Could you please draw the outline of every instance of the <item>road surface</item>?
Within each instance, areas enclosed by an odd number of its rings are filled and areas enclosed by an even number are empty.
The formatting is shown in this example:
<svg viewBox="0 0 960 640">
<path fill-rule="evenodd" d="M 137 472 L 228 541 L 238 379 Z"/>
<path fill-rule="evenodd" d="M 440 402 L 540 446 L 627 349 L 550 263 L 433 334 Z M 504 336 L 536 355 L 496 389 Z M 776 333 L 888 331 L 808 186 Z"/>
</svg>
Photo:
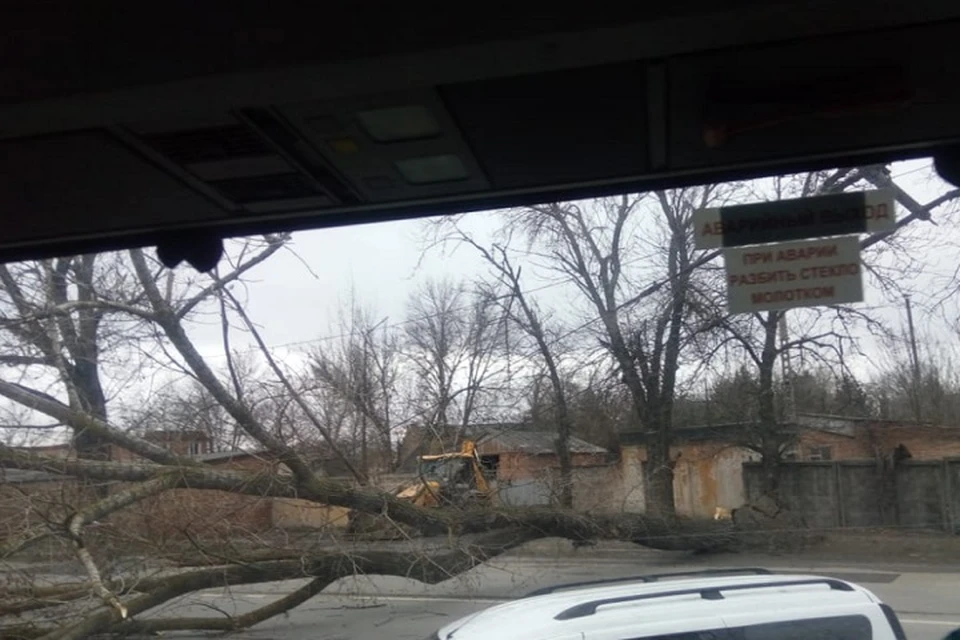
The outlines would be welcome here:
<svg viewBox="0 0 960 640">
<path fill-rule="evenodd" d="M 500 560 L 438 585 L 429 586 L 396 577 L 363 577 L 344 580 L 287 614 L 230 637 L 246 640 L 345 640 L 386 638 L 423 640 L 440 627 L 457 618 L 541 586 L 565 582 L 662 571 L 706 568 L 706 563 L 696 564 L 688 557 L 680 563 L 676 556 L 652 555 L 644 561 L 632 556 L 627 562 L 616 558 L 578 558 L 569 554 L 564 558 L 518 557 Z M 848 567 L 828 565 L 802 566 L 785 558 L 771 560 L 732 556 L 710 561 L 710 565 L 765 566 L 769 569 L 830 575 L 860 583 L 891 604 L 901 617 L 910 640 L 940 640 L 950 631 L 960 627 L 960 574 L 935 567 L 893 571 L 875 567 Z M 246 585 L 228 592 L 213 590 L 193 595 L 179 605 L 179 616 L 205 616 L 241 613 L 263 605 L 303 583 Z M 163 634 L 168 638 L 191 640 L 208 637 L 197 633 Z M 169 607 L 158 615 L 169 615 Z"/>
</svg>

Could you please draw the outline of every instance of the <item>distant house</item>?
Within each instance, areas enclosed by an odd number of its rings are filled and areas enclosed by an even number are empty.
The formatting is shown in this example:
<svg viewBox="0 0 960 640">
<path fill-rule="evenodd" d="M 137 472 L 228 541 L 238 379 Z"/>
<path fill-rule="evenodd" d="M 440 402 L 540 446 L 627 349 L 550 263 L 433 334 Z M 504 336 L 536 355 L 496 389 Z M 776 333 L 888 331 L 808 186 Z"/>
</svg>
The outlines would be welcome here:
<svg viewBox="0 0 960 640">
<path fill-rule="evenodd" d="M 796 422 L 799 434 L 795 444 L 787 453 L 789 459 L 801 461 L 834 460 L 875 460 L 892 454 L 899 449 L 900 454 L 915 460 L 940 460 L 953 457 L 960 457 L 960 426 L 947 426 L 924 423 L 812 414 L 798 414 Z"/>
<path fill-rule="evenodd" d="M 412 427 L 406 433 L 400 447 L 401 471 L 415 472 L 417 456 L 459 451 L 463 440 L 469 439 L 475 442 L 486 466 L 491 470 L 499 468 L 503 464 L 504 469 L 521 468 L 528 463 L 518 464 L 521 459 L 538 460 L 537 465 L 548 466 L 556 464 L 556 431 L 533 430 L 525 423 L 479 423 L 461 427 L 448 427 L 442 430 Z M 574 459 L 574 466 L 588 466 L 607 462 L 608 450 L 589 443 L 579 438 L 570 437 L 570 449 Z"/>
<path fill-rule="evenodd" d="M 470 439 L 475 441 L 481 435 L 490 429 L 505 430 L 520 430 L 527 427 L 521 423 L 495 423 L 493 424 L 476 424 L 465 427 L 457 425 L 449 425 L 444 427 L 412 425 L 407 428 L 399 445 L 399 471 L 404 472 L 412 472 L 416 470 L 417 458 L 422 455 L 431 455 L 452 452 L 460 450 L 463 440 Z"/>
<path fill-rule="evenodd" d="M 533 430 L 523 423 L 486 423 L 470 425 L 462 429 L 451 428 L 439 433 L 433 430 L 419 429 L 410 430 L 401 445 L 402 472 L 415 473 L 418 455 L 457 451 L 463 439 L 470 439 L 476 443 L 481 462 L 500 502 L 509 505 L 543 505 L 555 502 L 558 493 L 559 465 L 555 431 Z M 593 504 L 593 497 L 587 497 L 593 487 L 609 484 L 608 472 L 612 468 L 608 450 L 572 436 L 569 443 L 572 467 L 578 471 L 575 484 L 584 504 Z"/>
<path fill-rule="evenodd" d="M 788 462 L 870 462 L 883 464 L 893 458 L 921 461 L 941 460 L 960 456 L 960 428 L 860 418 L 801 413 L 794 420 L 779 427 L 791 441 L 783 458 Z M 745 501 L 744 465 L 760 461 L 760 455 L 745 445 L 756 425 L 741 423 L 674 428 L 671 458 L 675 463 L 674 492 L 678 512 L 688 515 L 710 517 L 717 507 L 737 507 Z M 622 467 L 634 469 L 634 482 L 642 482 L 641 469 L 647 458 L 646 443 L 651 434 L 643 432 L 621 433 Z"/>
<path fill-rule="evenodd" d="M 115 514 L 109 520 L 121 527 L 147 535 L 163 536 L 182 531 L 239 531 L 262 532 L 274 527 L 318 529 L 345 526 L 346 520 L 345 510 L 295 499 L 275 498 L 182 488 L 148 498 L 130 509 Z M 17 527 L 0 528 L 0 538 L 17 530 L 42 512 L 60 519 L 79 501 L 78 492 L 82 490 L 74 477 L 38 471 L 0 468 L 0 521 Z M 211 452 L 209 438 L 202 432 L 151 431 L 144 434 L 145 439 L 183 456 L 211 466 L 248 471 L 275 470 L 283 473 L 286 469 L 272 452 L 261 450 Z M 315 470 L 324 475 L 339 472 L 338 464 L 320 449 L 302 452 Z M 23 451 L 58 458 L 76 458 L 76 452 L 69 443 L 36 447 L 20 447 Z M 114 462 L 143 462 L 142 458 L 120 447 L 111 446 L 110 455 Z M 109 483 L 112 491 L 121 490 L 127 483 Z"/>
<path fill-rule="evenodd" d="M 556 442 L 557 433 L 549 431 L 534 431 L 510 429 L 488 430 L 476 438 L 477 448 L 484 466 L 501 482 L 532 477 L 536 473 L 545 469 L 559 468 L 559 459 Z M 572 467 L 584 467 L 604 465 L 609 462 L 607 450 L 575 437 L 571 437 L 569 443 Z"/>
<path fill-rule="evenodd" d="M 212 438 L 203 431 L 195 430 L 149 430 L 144 433 L 143 438 L 148 441 L 161 446 L 179 455 L 188 456 L 197 456 L 213 452 Z"/>
<path fill-rule="evenodd" d="M 146 440 L 178 455 L 195 457 L 212 452 L 212 439 L 202 431 L 152 430 L 144 433 L 142 437 Z M 76 451 L 71 441 L 57 444 L 23 447 L 18 447 L 18 449 L 36 454 L 60 458 L 76 458 Z M 128 462 L 141 459 L 138 455 L 115 444 L 106 444 L 110 460 L 120 462 Z"/>
</svg>

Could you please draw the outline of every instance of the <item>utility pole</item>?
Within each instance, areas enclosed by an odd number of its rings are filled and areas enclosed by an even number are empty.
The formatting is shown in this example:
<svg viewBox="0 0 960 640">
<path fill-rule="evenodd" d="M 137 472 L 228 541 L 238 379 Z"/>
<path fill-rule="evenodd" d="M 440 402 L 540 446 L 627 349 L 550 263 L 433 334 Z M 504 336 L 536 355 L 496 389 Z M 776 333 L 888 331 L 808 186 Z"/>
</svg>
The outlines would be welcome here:
<svg viewBox="0 0 960 640">
<path fill-rule="evenodd" d="M 915 419 L 919 423 L 922 418 L 922 412 L 920 398 L 920 385 L 921 379 L 918 352 L 912 312 L 911 300 L 909 294 L 904 295 L 908 325 L 912 370 L 912 401 Z"/>
<path fill-rule="evenodd" d="M 782 374 L 786 388 L 786 392 L 784 400 L 785 417 L 788 422 L 796 422 L 796 405 L 793 375 L 791 359 L 787 345 L 789 341 L 788 325 L 786 319 L 786 310 L 780 312 L 778 324 L 781 353 L 781 360 Z"/>
<path fill-rule="evenodd" d="M 361 428 L 361 464 L 364 476 L 369 478 L 367 434 L 367 420 L 366 409 L 368 401 L 368 353 L 369 331 L 365 331 L 363 335 L 362 357 L 361 368 L 361 406 L 360 410 Z"/>
<path fill-rule="evenodd" d="M 712 426 L 712 420 L 711 401 L 708 380 L 704 376 L 703 385 L 705 417 L 705 422 L 708 426 Z"/>
</svg>

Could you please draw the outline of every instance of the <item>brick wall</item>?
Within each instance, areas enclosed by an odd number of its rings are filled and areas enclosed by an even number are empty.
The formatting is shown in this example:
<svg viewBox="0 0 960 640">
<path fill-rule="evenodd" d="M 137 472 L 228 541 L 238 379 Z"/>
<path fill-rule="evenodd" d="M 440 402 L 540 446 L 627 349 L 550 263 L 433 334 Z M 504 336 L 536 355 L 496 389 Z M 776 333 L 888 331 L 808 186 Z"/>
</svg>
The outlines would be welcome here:
<svg viewBox="0 0 960 640">
<path fill-rule="evenodd" d="M 819 458 L 818 452 L 822 453 L 824 448 L 828 449 L 832 460 L 854 460 L 875 459 L 874 443 L 870 439 L 869 433 L 865 431 L 854 436 L 850 436 L 822 431 L 808 430 L 803 433 L 795 446 L 791 448 L 791 452 L 796 454 L 797 461 L 815 461 Z"/>
<path fill-rule="evenodd" d="M 908 448 L 914 460 L 938 460 L 951 457 L 960 457 L 960 428 L 954 427 L 942 427 L 922 425 L 904 425 L 892 426 L 882 425 L 871 428 L 875 438 L 883 445 L 885 451 L 890 451 L 901 443 Z"/>
<path fill-rule="evenodd" d="M 573 470 L 573 488 L 574 508 L 582 511 L 611 512 L 624 510 L 623 492 L 617 490 L 622 484 L 620 467 L 616 465 L 605 465 L 603 466 L 580 467 Z"/>
<path fill-rule="evenodd" d="M 853 424 L 846 434 L 810 429 L 804 431 L 793 449 L 799 462 L 812 462 L 822 457 L 826 448 L 832 461 L 876 461 L 878 455 L 888 456 L 901 444 L 910 451 L 912 461 L 938 461 L 950 458 L 960 458 L 960 428 L 919 425 L 863 422 Z M 745 500 L 742 464 L 760 459 L 758 455 L 746 449 L 719 442 L 676 443 L 671 449 L 671 458 L 676 461 L 674 484 L 675 501 L 679 513 L 693 516 L 712 517 L 715 507 L 734 508 L 740 506 Z M 642 445 L 622 445 L 617 491 L 631 509 L 643 511 L 642 499 L 630 500 L 630 496 L 643 496 L 642 467 L 646 460 L 646 448 Z"/>
<path fill-rule="evenodd" d="M 282 529 L 298 529 L 339 530 L 346 529 L 349 523 L 349 509 L 319 504 L 310 501 L 297 499 L 274 499 L 272 504 L 271 519 L 272 526 Z"/>
<path fill-rule="evenodd" d="M 832 460 L 875 460 L 878 455 L 888 455 L 901 444 L 907 448 L 914 460 L 939 460 L 952 457 L 960 457 L 960 428 L 910 424 L 865 423 L 854 426 L 850 435 L 843 435 L 824 431 L 806 430 L 799 440 L 797 451 L 799 461 L 813 461 L 816 457 L 815 448 L 829 446 Z"/>
<path fill-rule="evenodd" d="M 702 443 L 681 443 L 671 447 L 671 458 L 676 461 L 674 472 L 674 495 L 677 513 L 694 517 L 712 517 L 717 507 L 732 509 L 744 503 L 744 491 L 742 477 L 742 464 L 757 457 L 752 451 L 727 444 L 706 442 Z M 624 445 L 621 449 L 620 473 L 621 485 L 617 490 L 621 492 L 621 500 L 628 510 L 643 510 L 643 478 L 642 467 L 646 460 L 646 448 L 641 445 Z"/>
<path fill-rule="evenodd" d="M 119 527 L 130 529 L 157 540 L 178 536 L 184 531 L 200 535 L 222 535 L 227 533 L 262 532 L 272 528 L 272 499 L 235 494 L 227 492 L 177 489 L 147 499 L 130 508 L 112 515 L 109 521 Z"/>
<path fill-rule="evenodd" d="M 729 509 L 740 506 L 744 501 L 744 490 L 742 478 L 742 464 L 756 457 L 756 453 L 744 448 L 714 443 L 678 446 L 674 478 L 674 493 L 678 514 L 700 517 L 712 517 L 717 507 Z"/>
<path fill-rule="evenodd" d="M 115 526 L 116 532 L 158 541 L 188 531 L 194 534 L 207 533 L 220 535 L 229 531 L 263 532 L 273 527 L 272 499 L 217 491 L 178 489 L 154 496 L 110 516 L 105 522 Z M 72 478 L 56 482 L 0 483 L 0 538 L 12 535 L 46 521 L 61 522 L 79 505 L 87 504 L 97 498 Z M 214 468 L 273 472 L 276 466 L 256 457 L 246 456 L 216 464 Z M 120 448 L 114 448 L 111 455 L 115 461 L 137 460 L 136 456 Z M 109 483 L 110 492 L 122 491 L 130 486 L 126 483 Z M 70 455 L 67 449 L 54 452 L 59 455 Z M 282 520 L 291 521 L 292 517 L 288 512 Z"/>
<path fill-rule="evenodd" d="M 553 454 L 532 455 L 516 452 L 499 454 L 499 464 L 497 472 L 497 481 L 506 482 L 534 478 L 560 466 L 557 456 Z M 578 453 L 572 453 L 571 458 L 572 467 L 583 467 L 602 466 L 606 464 L 606 454 Z"/>
<path fill-rule="evenodd" d="M 642 447 L 632 446 L 622 446 L 619 464 L 619 477 L 620 485 L 616 488 L 619 493 L 618 499 L 623 506 L 623 510 L 633 512 L 645 512 L 645 496 L 644 491 L 643 468 L 646 452 Z"/>
</svg>

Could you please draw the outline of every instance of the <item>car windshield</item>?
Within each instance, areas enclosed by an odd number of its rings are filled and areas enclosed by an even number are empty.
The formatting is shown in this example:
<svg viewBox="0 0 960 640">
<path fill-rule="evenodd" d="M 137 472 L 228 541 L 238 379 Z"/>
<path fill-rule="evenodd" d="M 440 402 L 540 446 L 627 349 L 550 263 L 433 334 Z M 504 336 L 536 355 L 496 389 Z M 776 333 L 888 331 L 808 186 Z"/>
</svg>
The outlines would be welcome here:
<svg viewBox="0 0 960 640">
<path fill-rule="evenodd" d="M 228 240 L 224 258 L 209 272 L 163 266 L 153 247 L 0 265 L 0 563 L 0 637 L 83 637 L 84 632 L 200 635 L 249 628 L 258 637 L 426 637 L 463 616 L 551 585 L 682 571 L 715 578 L 718 570 L 747 566 L 836 578 L 864 586 L 898 613 L 911 638 L 937 639 L 958 622 L 960 573 L 960 193 L 922 159 L 452 215 Z M 772 606 L 759 595 L 706 591 L 689 600 L 701 607 L 736 607 L 742 638 L 808 637 L 811 622 L 783 636 L 781 624 L 810 616 L 803 599 L 820 597 L 817 614 L 850 622 L 828 637 L 894 637 L 884 610 L 843 604 L 848 590 L 820 582 L 786 604 Z M 691 629 L 700 609 L 675 614 L 645 604 L 625 638 L 713 633 L 716 619 Z M 597 605 L 562 628 L 603 631 L 604 622 L 640 604 Z M 505 639 L 543 622 L 532 612 L 493 633 Z M 424 458 L 436 451 L 458 451 L 476 442 L 476 457 Z M 466 626 L 456 640 L 478 638 Z"/>
</svg>

